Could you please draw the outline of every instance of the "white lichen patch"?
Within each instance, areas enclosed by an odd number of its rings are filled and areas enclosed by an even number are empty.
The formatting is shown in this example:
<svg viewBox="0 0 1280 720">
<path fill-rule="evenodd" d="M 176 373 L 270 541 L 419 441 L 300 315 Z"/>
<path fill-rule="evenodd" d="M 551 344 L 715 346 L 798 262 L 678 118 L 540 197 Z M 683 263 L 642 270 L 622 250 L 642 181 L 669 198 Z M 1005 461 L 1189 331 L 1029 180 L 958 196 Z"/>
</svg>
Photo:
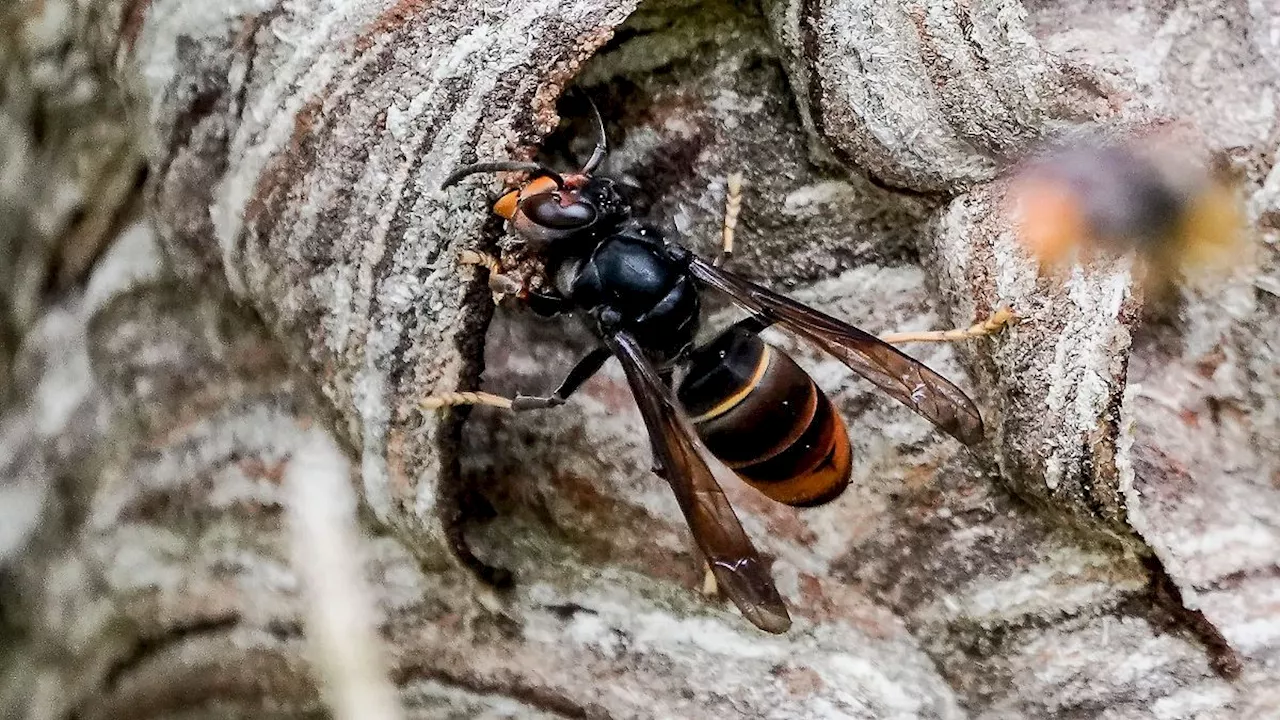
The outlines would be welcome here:
<svg viewBox="0 0 1280 720">
<path fill-rule="evenodd" d="M 1211 677 L 1204 659 L 1194 660 L 1194 649 L 1188 641 L 1174 635 L 1152 635 L 1146 622 L 1138 619 L 1110 620 L 1093 620 L 1084 631 L 1046 633 L 1024 646 L 1012 662 L 1036 668 L 1036 679 L 1048 695 L 1050 711 L 1055 709 L 1053 702 L 1069 705 L 1085 702 L 1107 705 L 1122 697 L 1137 697 L 1147 701 L 1185 690 L 1169 676 L 1176 664 L 1192 662 L 1207 677 L 1196 685 L 1204 691 L 1230 687 L 1226 681 Z M 1061 660 L 1049 667 L 1038 661 L 1047 652 Z M 989 710 L 998 717 L 1002 708 L 997 706 Z"/>
<path fill-rule="evenodd" d="M 1017 573 L 1004 580 L 983 579 L 963 591 L 940 598 L 933 608 L 924 612 L 923 616 L 937 620 L 946 617 L 961 617 L 974 622 L 999 625 L 1015 624 L 1028 617 L 1052 617 L 1075 615 L 1115 600 L 1127 593 L 1141 591 L 1146 580 L 1139 575 L 1119 576 L 1115 574 L 1115 558 L 1109 554 L 1091 553 L 1077 548 L 1061 547 L 1052 551 L 1035 563 L 1019 568 Z"/>
<path fill-rule="evenodd" d="M 1217 711 L 1227 710 L 1233 703 L 1234 695 L 1228 687 L 1217 685 L 1206 688 L 1191 688 L 1177 692 L 1157 700 L 1150 707 L 1151 714 L 1157 720 L 1189 720 L 1193 718 L 1210 717 Z"/>
<path fill-rule="evenodd" d="M 109 300 L 141 284 L 158 277 L 164 269 L 164 262 L 154 232 L 148 222 L 138 222 L 126 228 L 98 260 L 85 290 L 84 301 L 86 310 L 92 312 L 102 309 Z"/>
<path fill-rule="evenodd" d="M 182 69 L 178 61 L 178 38 L 193 39 L 221 36 L 230 30 L 233 22 L 245 16 L 259 14 L 271 8 L 274 3 L 270 0 L 238 0 L 220 3 L 208 3 L 195 0 L 167 0 L 150 3 L 147 9 L 147 22 L 137 42 L 137 55 L 148 60 L 141 66 L 142 73 L 155 97 L 173 83 L 174 75 Z"/>
<path fill-rule="evenodd" d="M 61 454 L 90 443 L 106 421 L 88 353 L 87 326 L 91 318 L 114 298 L 153 278 L 160 270 L 160 259 L 152 232 L 144 222 L 129 226 L 104 252 L 89 280 L 83 295 L 49 309 L 27 333 L 19 353 L 15 378 L 26 390 L 19 406 L 0 421 L 0 467 L 10 472 L 9 480 L 0 480 L 0 560 L 19 549 L 36 528 L 50 490 L 46 474 Z M 75 441 L 62 444 L 59 451 L 45 445 L 70 432 Z M 27 377 L 32 369 L 40 373 L 34 377 Z"/>
<path fill-rule="evenodd" d="M 23 549 L 31 533 L 35 530 L 48 493 L 48 489 L 34 473 L 31 477 L 7 481 L 0 485 L 0 564 L 4 563 Z M 9 466 L 12 461 L 11 457 L 5 457 L 5 447 L 0 447 L 0 466 Z"/>
<path fill-rule="evenodd" d="M 1116 419 L 1103 416 L 1114 395 L 1122 391 L 1112 370 L 1112 360 L 1118 351 L 1128 350 L 1128 333 L 1119 322 L 1118 313 L 1131 285 L 1128 264 L 1109 272 L 1095 274 L 1078 267 L 1074 268 L 1066 287 L 1069 299 L 1078 310 L 1069 315 L 1055 345 L 1053 361 L 1045 374 L 1051 379 L 1045 399 L 1045 410 L 1062 423 L 1061 430 L 1045 438 L 1042 450 L 1045 454 L 1045 484 L 1051 490 L 1056 488 L 1066 474 L 1075 474 L 1084 458 L 1085 440 L 1103 425 Z"/>
<path fill-rule="evenodd" d="M 190 540 L 166 528 L 143 525 L 127 525 L 113 532 L 111 544 L 99 547 L 98 555 L 103 565 L 103 577 L 112 587 L 125 591 L 141 590 L 167 592 L 177 594 L 189 576 L 182 562 L 193 550 Z"/>
<path fill-rule="evenodd" d="M 824 206 L 850 201 L 858 193 L 850 183 L 839 180 L 828 180 L 796 188 L 788 192 L 783 201 L 783 209 L 790 214 L 799 215 L 818 213 L 823 211 Z"/>
<path fill-rule="evenodd" d="M 765 636 L 741 620 L 727 623 L 712 615 L 700 616 L 640 600 L 621 591 L 644 580 L 606 569 L 578 579 L 570 592 L 558 584 L 530 583 L 520 589 L 522 613 L 529 612 L 523 635 L 529 644 L 560 648 L 580 648 L 607 660 L 633 662 L 632 682 L 646 683 L 649 671 L 680 677 L 696 698 L 706 693 L 730 693 L 739 708 L 760 708 L 779 692 L 787 693 L 788 701 L 765 716 L 780 718 L 840 717 L 868 718 L 963 717 L 950 691 L 907 637 L 869 638 L 848 627 L 830 627 L 820 635 L 794 631 L 784 636 Z M 805 693 L 788 693 L 776 678 L 792 674 L 810 678 Z M 538 610 L 547 607 L 574 607 L 569 618 Z M 645 700 L 626 693 L 612 697 L 624 706 Z"/>
<path fill-rule="evenodd" d="M 425 712 L 425 716 L 450 715 L 488 720 L 503 720 L 514 718 L 533 720 L 560 720 L 562 714 L 539 708 L 498 691 L 486 692 L 464 688 L 454 684 L 436 680 L 415 678 L 408 681 L 399 689 L 407 711 Z"/>
</svg>

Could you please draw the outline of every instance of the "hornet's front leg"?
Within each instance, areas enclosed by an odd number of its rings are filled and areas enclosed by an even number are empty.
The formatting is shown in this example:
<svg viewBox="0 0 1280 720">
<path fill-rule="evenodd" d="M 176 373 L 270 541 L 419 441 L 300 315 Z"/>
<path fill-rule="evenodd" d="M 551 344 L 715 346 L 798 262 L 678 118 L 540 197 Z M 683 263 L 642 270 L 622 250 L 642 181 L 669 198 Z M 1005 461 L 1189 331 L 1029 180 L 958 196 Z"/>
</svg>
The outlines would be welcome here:
<svg viewBox="0 0 1280 720">
<path fill-rule="evenodd" d="M 522 288 L 522 284 L 518 280 L 503 274 L 503 269 L 500 262 L 495 256 L 482 252 L 470 250 L 463 250 L 459 256 L 459 262 L 464 265 L 478 265 L 487 268 L 489 272 L 488 283 L 495 304 L 499 304 L 506 296 L 518 294 Z"/>
<path fill-rule="evenodd" d="M 466 249 L 459 254 L 459 262 L 464 265 L 477 265 L 485 267 L 489 273 L 488 282 L 494 303 L 498 304 L 509 295 L 514 296 L 524 301 L 529 308 L 539 315 L 550 317 L 569 310 L 570 303 L 559 295 L 535 290 L 527 290 L 523 282 L 505 273 L 499 259 L 490 254 Z"/>
</svg>

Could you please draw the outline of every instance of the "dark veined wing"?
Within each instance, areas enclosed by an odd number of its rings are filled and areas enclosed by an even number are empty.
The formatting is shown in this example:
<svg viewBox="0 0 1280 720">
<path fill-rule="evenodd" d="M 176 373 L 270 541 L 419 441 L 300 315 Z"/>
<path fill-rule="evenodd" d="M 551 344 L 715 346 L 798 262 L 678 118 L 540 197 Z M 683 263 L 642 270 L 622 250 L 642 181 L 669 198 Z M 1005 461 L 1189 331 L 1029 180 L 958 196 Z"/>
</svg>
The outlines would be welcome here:
<svg viewBox="0 0 1280 720">
<path fill-rule="evenodd" d="M 929 368 L 868 333 L 725 270 L 713 266 L 695 257 L 691 263 L 691 271 L 699 281 L 728 295 L 741 306 L 803 337 L 841 360 L 854 371 L 967 445 L 976 444 L 983 436 L 982 418 L 975 405 L 959 388 Z"/>
<path fill-rule="evenodd" d="M 709 455 L 671 393 L 630 335 L 620 332 L 605 340 L 622 365 L 647 427 L 656 460 L 661 464 L 663 475 L 672 488 L 697 544 L 707 560 L 720 586 L 748 620 L 763 630 L 774 633 L 786 632 L 791 622 L 786 607 L 777 590 L 768 571 L 741 525 L 705 458 Z M 729 473 L 718 465 L 719 471 L 729 478 Z"/>
</svg>

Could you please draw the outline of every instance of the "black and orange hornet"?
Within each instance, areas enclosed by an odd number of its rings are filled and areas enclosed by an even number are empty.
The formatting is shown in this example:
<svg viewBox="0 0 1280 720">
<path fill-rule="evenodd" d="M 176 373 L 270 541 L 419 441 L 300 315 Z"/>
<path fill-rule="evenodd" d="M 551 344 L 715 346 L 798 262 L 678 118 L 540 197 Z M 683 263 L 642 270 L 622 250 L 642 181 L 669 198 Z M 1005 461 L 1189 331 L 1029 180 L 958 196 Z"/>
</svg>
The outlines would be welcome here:
<svg viewBox="0 0 1280 720">
<path fill-rule="evenodd" d="M 731 251 L 738 196 L 732 180 L 722 257 L 709 263 L 632 216 L 631 207 L 613 181 L 593 174 L 606 154 L 603 127 L 596 112 L 599 139 L 592 157 L 579 172 L 561 175 L 537 163 L 489 162 L 465 166 L 446 178 L 445 188 L 474 173 L 509 171 L 530 173 L 523 186 L 500 197 L 492 208 L 545 264 L 548 289 L 518 293 L 537 314 L 572 312 L 590 317 L 600 346 L 582 358 L 551 395 L 507 398 L 481 392 L 450 393 L 427 399 L 425 408 L 483 403 L 519 411 L 559 406 L 612 356 L 620 361 L 646 424 L 654 452 L 656 472 L 669 483 L 718 585 L 756 627 L 778 634 L 787 630 L 792 622 L 770 574 L 720 488 L 733 474 L 769 498 L 793 506 L 813 506 L 833 501 L 849 484 L 853 458 L 846 426 L 830 400 L 803 369 L 783 351 L 761 339 L 760 331 L 775 325 L 836 356 L 851 369 L 964 444 L 971 445 L 983 438 L 983 423 L 973 402 L 951 382 L 877 337 L 722 268 Z M 704 345 L 695 346 L 703 291 L 722 292 L 750 314 Z M 1012 318 L 1005 310 L 968 330 L 903 335 L 902 340 L 952 340 L 995 332 Z M 473 251 L 466 260 L 502 272 L 497 260 Z"/>
</svg>

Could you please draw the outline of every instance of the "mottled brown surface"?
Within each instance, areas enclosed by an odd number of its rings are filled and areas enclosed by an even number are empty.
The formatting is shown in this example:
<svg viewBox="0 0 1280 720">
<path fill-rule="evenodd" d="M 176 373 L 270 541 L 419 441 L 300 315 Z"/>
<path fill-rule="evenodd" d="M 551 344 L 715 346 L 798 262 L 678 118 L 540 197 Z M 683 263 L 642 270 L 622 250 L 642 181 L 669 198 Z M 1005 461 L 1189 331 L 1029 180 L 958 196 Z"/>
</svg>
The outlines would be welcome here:
<svg viewBox="0 0 1280 720">
<path fill-rule="evenodd" d="M 100 251 L 120 230 L 134 210 L 131 204 L 142 167 L 136 135 L 140 127 L 127 115 L 130 85 L 112 81 L 107 74 L 113 50 L 113 4 L 106 2 L 71 8 L 62 3 L 16 0 L 0 8 L 0 113 L 0 290 L 0 403 L 14 400 L 10 362 L 24 334 L 49 304 L 84 281 Z"/>
<path fill-rule="evenodd" d="M 517 153 L 546 130 L 557 89 L 627 13 L 626 3 L 534 8 L 518 4 L 441 3 L 363 4 L 352 14 L 324 8 L 292 11 L 285 5 L 243 15 L 227 10 L 224 31 L 185 26 L 186 16 L 165 4 L 153 6 L 135 52 L 138 62 L 157 71 L 149 77 L 165 157 L 155 183 L 157 212 L 174 219 L 160 228 L 179 275 L 224 281 L 257 310 L 314 378 L 337 411 L 340 431 L 361 459 L 366 500 L 379 519 L 398 529 L 427 563 L 445 562 L 441 480 L 453 474 L 449 439 L 457 427 L 447 414 L 423 420 L 414 408 L 418 398 L 467 383 L 485 316 L 482 302 L 464 312 L 464 299 L 480 288 L 453 264 L 458 250 L 472 245 L 483 221 L 469 192 L 442 192 L 438 186 L 452 168 L 477 156 Z M 496 23 L 490 39 L 478 28 L 485 17 Z"/>
<path fill-rule="evenodd" d="M 291 563 L 284 485 L 304 449 L 337 441 L 351 453 L 365 539 L 359 547 L 398 693 L 408 717 L 1268 718 L 1280 704 L 1280 459 L 1280 291 L 1277 87 L 1280 16 L 1266 2 L 773 2 L 757 8 L 729 3 L 562 3 L 362 2 L 317 6 L 153 0 L 110 15 L 143 78 L 155 146 L 150 194 L 157 231 L 131 225 L 65 294 L 45 296 L 12 338 L 15 399 L 0 415 L 0 700 L 5 717 L 325 717 L 303 621 L 314 602 Z M 814 376 L 848 420 L 855 461 L 853 485 L 836 503 L 803 512 L 770 503 L 742 484 L 724 488 L 765 555 L 797 622 L 788 636 L 766 636 L 696 589 L 701 573 L 669 489 L 652 474 L 643 429 L 620 370 L 612 363 L 563 409 L 510 417 L 477 408 L 458 439 L 456 417 L 416 417 L 418 398 L 481 380 L 493 392 L 548 390 L 592 342 L 582 327 L 501 308 L 480 344 L 492 308 L 482 284 L 453 265 L 457 249 L 492 246 L 500 226 L 483 215 L 497 179 L 475 179 L 442 193 L 438 182 L 460 162 L 537 153 L 566 166 L 588 154 L 591 141 L 556 127 L 556 98 L 574 81 L 601 103 L 615 151 L 605 169 L 630 189 L 642 214 L 704 254 L 715 249 L 727 173 L 746 174 L 737 269 L 874 332 L 966 324 L 1009 302 L 1027 321 L 1002 336 L 959 346 L 908 349 L 974 394 L 988 422 L 988 442 L 970 452 L 853 377 L 837 362 L 771 332 Z M 1040 138 L 1089 127 L 1171 131 L 1240 180 L 1258 257 L 1223 285 L 1185 293 L 1172 308 L 1146 308 L 1124 264 L 1090 268 L 1054 285 L 1016 252 L 1003 203 L 1005 164 Z M 495 593 L 446 560 L 461 488 L 471 514 L 497 511 L 464 527 L 481 558 L 515 571 L 515 588 Z M 734 316 L 712 302 L 710 326 Z"/>
</svg>

